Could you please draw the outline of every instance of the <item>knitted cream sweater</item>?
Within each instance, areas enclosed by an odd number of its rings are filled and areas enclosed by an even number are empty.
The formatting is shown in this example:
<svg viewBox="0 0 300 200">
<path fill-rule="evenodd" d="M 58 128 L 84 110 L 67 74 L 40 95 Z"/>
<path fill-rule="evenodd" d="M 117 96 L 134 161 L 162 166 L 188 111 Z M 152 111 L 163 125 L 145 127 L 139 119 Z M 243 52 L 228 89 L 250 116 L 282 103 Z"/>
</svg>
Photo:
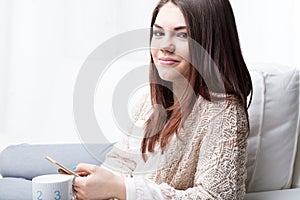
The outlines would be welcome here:
<svg viewBox="0 0 300 200">
<path fill-rule="evenodd" d="M 246 141 L 249 131 L 246 113 L 242 105 L 235 100 L 223 100 L 215 102 L 209 102 L 200 96 L 196 102 L 191 113 L 180 130 L 178 136 L 174 136 L 166 151 L 162 155 L 158 148 L 155 154 L 149 154 L 149 158 L 146 163 L 142 159 L 139 149 L 143 132 L 131 129 L 128 135 L 125 136 L 123 140 L 116 144 L 112 151 L 108 154 L 104 166 L 131 176 L 126 179 L 126 191 L 128 200 L 141 199 L 197 199 L 201 200 L 214 199 L 224 199 L 228 200 L 243 199 L 245 192 L 246 166 Z M 143 124 L 148 118 L 151 112 L 151 104 L 148 96 L 146 96 L 135 110 L 135 121 L 139 124 Z"/>
</svg>

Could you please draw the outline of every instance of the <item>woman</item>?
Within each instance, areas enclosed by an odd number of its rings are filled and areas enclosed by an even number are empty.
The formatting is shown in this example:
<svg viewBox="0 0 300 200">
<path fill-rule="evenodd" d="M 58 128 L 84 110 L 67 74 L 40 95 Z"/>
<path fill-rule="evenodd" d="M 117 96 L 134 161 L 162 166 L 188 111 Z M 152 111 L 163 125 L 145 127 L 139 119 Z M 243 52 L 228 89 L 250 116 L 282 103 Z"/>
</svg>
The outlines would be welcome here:
<svg viewBox="0 0 300 200">
<path fill-rule="evenodd" d="M 241 53 L 233 12 L 228 0 L 161 0 L 154 11 L 151 26 L 151 32 L 150 97 L 151 103 L 145 99 L 137 109 L 136 120 L 146 120 L 142 141 L 140 143 L 140 154 L 131 153 L 128 142 L 118 144 L 107 156 L 105 164 L 121 174 L 114 173 L 106 168 L 87 164 L 80 164 L 75 168 L 80 176 L 74 180 L 74 192 L 77 199 L 108 199 L 112 198 L 125 199 L 243 199 L 245 192 L 246 164 L 246 141 L 249 131 L 247 108 L 247 96 L 252 93 L 252 85 L 250 76 Z"/>
</svg>

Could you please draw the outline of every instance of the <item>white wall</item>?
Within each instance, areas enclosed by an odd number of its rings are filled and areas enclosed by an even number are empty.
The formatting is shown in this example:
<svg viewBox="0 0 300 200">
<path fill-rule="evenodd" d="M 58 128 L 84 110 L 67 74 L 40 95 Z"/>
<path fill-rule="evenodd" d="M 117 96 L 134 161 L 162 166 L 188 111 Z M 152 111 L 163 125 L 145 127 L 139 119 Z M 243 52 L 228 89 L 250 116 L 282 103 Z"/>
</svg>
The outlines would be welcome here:
<svg viewBox="0 0 300 200">
<path fill-rule="evenodd" d="M 300 25 L 299 21 L 300 17 L 300 2 L 297 0 L 230 0 L 235 14 L 238 29 L 243 53 L 246 61 L 251 69 L 251 63 L 273 63 L 283 65 L 297 66 L 300 67 Z"/>
<path fill-rule="evenodd" d="M 8 27 L 9 23 L 8 22 L 8 16 L 5 11 L 8 7 L 8 1 L 0 1 L 0 19 L 2 19 L 1 23 L 0 24 L 0 71 L 0 134 L 3 133 L 4 129 L 4 124 L 6 124 L 6 118 L 3 113 L 6 113 L 6 100 L 4 92 L 7 85 L 7 76 L 8 68 L 3 66 L 8 66 L 8 55 L 7 50 L 8 52 L 8 46 L 7 39 L 9 36 L 9 34 L 6 27 Z"/>
</svg>

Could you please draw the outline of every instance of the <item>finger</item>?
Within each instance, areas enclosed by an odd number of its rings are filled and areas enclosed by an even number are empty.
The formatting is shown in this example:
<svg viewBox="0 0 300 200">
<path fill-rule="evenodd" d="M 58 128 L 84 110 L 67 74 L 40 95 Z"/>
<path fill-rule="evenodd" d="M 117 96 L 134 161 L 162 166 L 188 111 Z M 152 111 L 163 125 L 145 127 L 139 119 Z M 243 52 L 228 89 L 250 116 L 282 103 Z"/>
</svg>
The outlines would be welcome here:
<svg viewBox="0 0 300 200">
<path fill-rule="evenodd" d="M 73 188 L 73 192 L 72 190 L 73 194 L 76 194 L 77 195 L 80 190 L 80 188 L 78 187 Z"/>
<path fill-rule="evenodd" d="M 73 190 L 74 192 L 78 192 L 80 189 L 81 188 L 77 186 L 73 186 Z"/>
<path fill-rule="evenodd" d="M 77 197 L 74 199 L 78 200 L 83 199 L 80 197 L 82 197 L 81 193 L 82 193 L 79 187 L 73 185 L 73 189 L 72 193 L 73 197 Z"/>
<path fill-rule="evenodd" d="M 59 174 L 64 174 L 69 175 L 69 173 L 64 170 L 60 168 L 57 170 Z"/>
<path fill-rule="evenodd" d="M 72 195 L 74 199 L 75 200 L 83 200 L 81 197 L 81 196 L 76 190 Z"/>
<path fill-rule="evenodd" d="M 85 199 L 84 198 L 83 192 L 80 190 L 76 190 L 74 194 L 77 198 L 77 200 L 83 199 L 81 200 Z"/>
<path fill-rule="evenodd" d="M 84 173 L 89 174 L 94 173 L 97 169 L 98 166 L 90 164 L 85 163 L 81 163 L 76 166 L 76 170 L 75 171 L 79 173 Z"/>
<path fill-rule="evenodd" d="M 82 177 L 85 177 L 89 175 L 89 173 L 85 172 L 79 172 L 76 174 Z"/>
<path fill-rule="evenodd" d="M 79 187 L 82 187 L 86 182 L 87 177 L 83 177 L 79 176 L 74 179 L 73 180 L 73 188 L 77 189 L 77 190 L 81 188 Z"/>
<path fill-rule="evenodd" d="M 64 171 L 64 170 L 59 168 L 58 170 L 59 174 L 68 174 L 68 173 Z"/>
</svg>

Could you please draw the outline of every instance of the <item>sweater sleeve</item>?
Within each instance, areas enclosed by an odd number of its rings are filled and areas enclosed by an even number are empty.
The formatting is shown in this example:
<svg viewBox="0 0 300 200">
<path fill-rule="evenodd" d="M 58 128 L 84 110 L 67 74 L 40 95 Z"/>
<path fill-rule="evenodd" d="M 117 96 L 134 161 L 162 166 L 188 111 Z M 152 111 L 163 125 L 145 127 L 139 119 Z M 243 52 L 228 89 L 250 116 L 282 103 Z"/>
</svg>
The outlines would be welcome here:
<svg viewBox="0 0 300 200">
<path fill-rule="evenodd" d="M 151 111 L 151 105 L 149 101 L 149 94 L 144 94 L 137 102 L 133 108 L 131 112 L 131 116 L 133 124 L 128 127 L 128 132 L 124 134 L 121 140 L 117 142 L 109 153 L 107 153 L 105 161 L 102 165 L 103 166 L 114 171 L 114 172 L 128 176 L 132 176 L 133 172 L 136 168 L 139 162 L 143 161 L 142 160 L 140 149 L 141 140 L 143 133 L 139 127 L 143 127 L 143 125 L 148 116 Z"/>
<path fill-rule="evenodd" d="M 240 200 L 244 198 L 245 191 L 246 169 L 246 139 L 249 131 L 247 119 L 245 112 L 237 105 L 233 106 L 230 106 L 220 114 L 215 117 L 210 123 L 206 136 L 203 138 L 201 147 L 199 151 L 199 157 L 197 167 L 195 174 L 191 174 L 191 178 L 194 177 L 194 183 L 193 187 L 183 190 L 178 190 L 165 183 L 159 185 L 151 181 L 141 177 L 134 177 L 133 180 L 126 182 L 126 189 L 128 196 L 138 200 L 146 199 L 161 200 L 180 200 L 193 199 L 206 200 L 211 199 L 234 200 Z"/>
</svg>

